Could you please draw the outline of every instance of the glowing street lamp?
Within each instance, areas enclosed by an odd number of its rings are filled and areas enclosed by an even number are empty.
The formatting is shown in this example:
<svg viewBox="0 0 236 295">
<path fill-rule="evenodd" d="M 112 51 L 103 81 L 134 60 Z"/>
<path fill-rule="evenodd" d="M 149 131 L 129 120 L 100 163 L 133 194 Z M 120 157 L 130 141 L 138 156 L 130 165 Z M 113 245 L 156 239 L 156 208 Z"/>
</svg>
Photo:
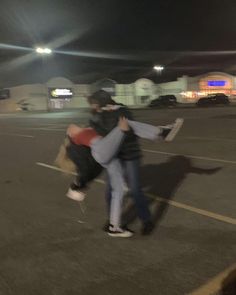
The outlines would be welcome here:
<svg viewBox="0 0 236 295">
<path fill-rule="evenodd" d="M 37 53 L 42 54 L 51 54 L 52 52 L 52 50 L 48 48 L 37 47 L 35 50 Z"/>
<path fill-rule="evenodd" d="M 164 67 L 160 65 L 157 65 L 153 67 L 153 69 L 160 73 L 164 70 Z"/>
<path fill-rule="evenodd" d="M 48 48 L 45 48 L 44 51 L 45 54 L 51 54 L 52 52 L 52 50 Z"/>
</svg>

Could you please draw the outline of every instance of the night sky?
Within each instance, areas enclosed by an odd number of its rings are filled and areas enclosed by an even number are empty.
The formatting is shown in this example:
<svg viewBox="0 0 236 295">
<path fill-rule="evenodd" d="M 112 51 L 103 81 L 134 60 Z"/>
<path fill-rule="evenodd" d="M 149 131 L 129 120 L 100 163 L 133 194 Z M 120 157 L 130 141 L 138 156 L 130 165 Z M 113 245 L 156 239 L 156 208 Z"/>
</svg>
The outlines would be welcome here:
<svg viewBox="0 0 236 295">
<path fill-rule="evenodd" d="M 184 74 L 195 75 L 211 71 L 225 71 L 236 75 L 236 1 L 226 0 L 185 1 L 181 0 L 132 1 L 126 0 L 96 0 L 46 0 L 37 1 L 23 0 L 1 0 L 0 37 L 0 87 L 4 87 L 28 83 L 46 82 L 50 77 L 59 76 L 64 76 L 77 83 L 90 83 L 102 78 L 108 77 L 122 83 L 130 83 L 141 77 L 147 77 L 156 82 L 172 80 Z M 38 45 L 46 45 L 55 51 L 51 56 L 42 58 L 34 53 L 31 49 Z M 165 69 L 160 76 L 151 69 L 156 64 L 164 65 Z M 2 48 L 6 45 L 20 46 L 16 48 Z"/>
</svg>

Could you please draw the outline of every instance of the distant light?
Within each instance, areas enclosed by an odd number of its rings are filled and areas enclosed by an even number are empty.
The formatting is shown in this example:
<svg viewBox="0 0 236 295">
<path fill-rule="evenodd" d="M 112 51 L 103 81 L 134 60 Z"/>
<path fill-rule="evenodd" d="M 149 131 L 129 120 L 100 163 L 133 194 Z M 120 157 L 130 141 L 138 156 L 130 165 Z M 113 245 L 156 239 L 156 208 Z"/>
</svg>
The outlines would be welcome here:
<svg viewBox="0 0 236 295">
<path fill-rule="evenodd" d="M 37 49 L 36 47 L 36 52 L 39 53 L 43 54 L 42 53 L 44 52 L 43 48 L 38 47 Z"/>
<path fill-rule="evenodd" d="M 37 47 L 36 50 L 37 53 L 42 54 L 51 54 L 52 52 L 52 50 L 48 48 Z"/>
<path fill-rule="evenodd" d="M 164 68 L 164 67 L 159 65 L 158 66 L 154 66 L 153 69 L 160 72 L 165 69 Z"/>
<path fill-rule="evenodd" d="M 52 52 L 52 50 L 48 48 L 45 48 L 44 51 L 46 54 L 51 54 Z"/>
</svg>

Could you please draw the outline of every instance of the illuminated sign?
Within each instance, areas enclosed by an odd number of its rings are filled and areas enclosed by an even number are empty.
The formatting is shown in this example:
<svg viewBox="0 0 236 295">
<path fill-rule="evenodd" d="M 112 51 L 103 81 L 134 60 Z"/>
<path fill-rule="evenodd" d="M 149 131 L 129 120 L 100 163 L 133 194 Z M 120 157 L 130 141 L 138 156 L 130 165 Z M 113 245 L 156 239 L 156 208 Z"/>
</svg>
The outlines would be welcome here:
<svg viewBox="0 0 236 295">
<path fill-rule="evenodd" d="M 68 88 L 50 88 L 49 90 L 49 94 L 50 98 L 55 99 L 59 98 L 64 99 L 72 98 L 73 94 L 72 89 Z"/>
<path fill-rule="evenodd" d="M 215 87 L 224 87 L 226 85 L 226 81 L 224 80 L 211 80 L 209 81 L 208 79 L 207 84 L 208 86 Z"/>
<path fill-rule="evenodd" d="M 210 75 L 204 76 L 200 79 L 199 84 L 199 88 L 200 92 L 204 93 L 205 95 L 211 93 L 215 93 L 225 91 L 231 91 L 233 88 L 233 78 L 228 75 L 220 74 L 214 74 Z"/>
</svg>

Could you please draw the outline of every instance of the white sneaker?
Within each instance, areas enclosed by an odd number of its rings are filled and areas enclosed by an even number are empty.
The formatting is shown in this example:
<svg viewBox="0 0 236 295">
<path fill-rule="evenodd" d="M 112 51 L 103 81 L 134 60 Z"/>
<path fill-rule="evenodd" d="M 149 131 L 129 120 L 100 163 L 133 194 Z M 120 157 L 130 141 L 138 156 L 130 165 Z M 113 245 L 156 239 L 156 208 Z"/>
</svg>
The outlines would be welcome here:
<svg viewBox="0 0 236 295">
<path fill-rule="evenodd" d="M 183 118 L 177 118 L 175 122 L 172 126 L 167 126 L 163 128 L 163 130 L 162 135 L 164 140 L 168 142 L 172 141 L 180 130 L 183 124 L 184 120 Z"/>
<path fill-rule="evenodd" d="M 115 229 L 112 225 L 109 226 L 108 235 L 112 237 L 117 237 L 128 238 L 133 236 L 133 232 L 127 229 L 123 229 L 119 227 Z"/>
<path fill-rule="evenodd" d="M 86 194 L 80 191 L 74 190 L 73 191 L 70 187 L 66 195 L 67 197 L 76 201 L 80 201 L 79 202 L 84 200 L 86 195 L 84 195 Z"/>
</svg>

